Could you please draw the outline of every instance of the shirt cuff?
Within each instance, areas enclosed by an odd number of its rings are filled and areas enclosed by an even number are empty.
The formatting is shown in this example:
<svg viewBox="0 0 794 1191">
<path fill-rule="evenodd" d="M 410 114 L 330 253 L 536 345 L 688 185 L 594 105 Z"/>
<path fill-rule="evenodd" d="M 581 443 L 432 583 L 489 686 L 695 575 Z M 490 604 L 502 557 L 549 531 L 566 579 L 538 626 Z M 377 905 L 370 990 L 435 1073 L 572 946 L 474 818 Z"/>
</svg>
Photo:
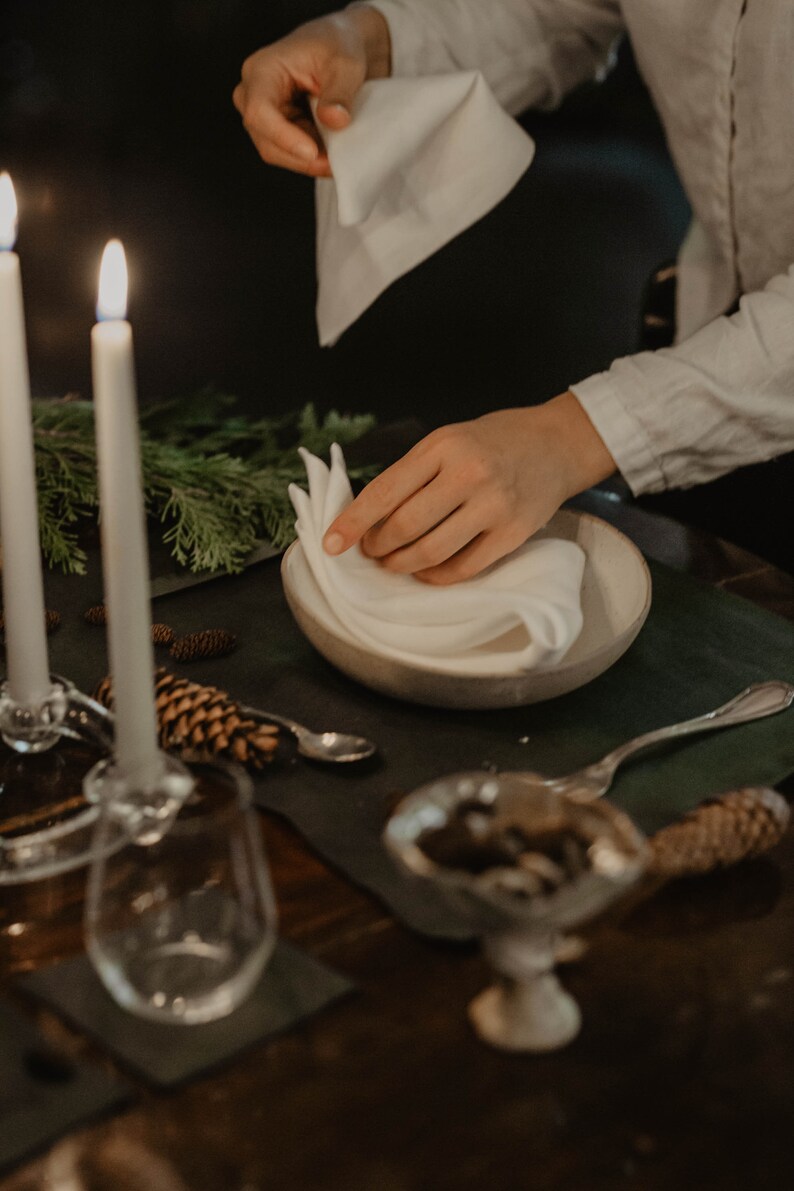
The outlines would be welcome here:
<svg viewBox="0 0 794 1191">
<path fill-rule="evenodd" d="M 660 463 L 653 450 L 650 437 L 628 402 L 624 399 L 612 373 L 601 372 L 570 386 L 600 436 L 609 450 L 624 478 L 635 495 L 665 490 L 668 486 Z"/>
<path fill-rule="evenodd" d="M 428 53 L 427 39 L 424 24 L 417 16 L 416 12 L 406 8 L 395 0 L 364 0 L 366 6 L 376 9 L 386 20 L 389 27 L 391 43 L 391 77 L 415 77 L 434 72 L 432 65 L 425 63 Z M 357 3 L 349 6 L 354 8 L 362 5 Z"/>
</svg>

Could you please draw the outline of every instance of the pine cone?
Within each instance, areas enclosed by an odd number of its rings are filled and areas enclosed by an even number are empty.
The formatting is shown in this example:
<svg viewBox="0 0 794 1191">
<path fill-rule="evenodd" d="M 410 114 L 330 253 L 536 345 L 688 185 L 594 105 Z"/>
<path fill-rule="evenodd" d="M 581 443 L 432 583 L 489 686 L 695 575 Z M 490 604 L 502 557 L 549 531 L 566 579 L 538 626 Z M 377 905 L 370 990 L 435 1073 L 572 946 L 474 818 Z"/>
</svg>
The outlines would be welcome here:
<svg viewBox="0 0 794 1191">
<path fill-rule="evenodd" d="M 773 789 L 762 787 L 747 787 L 705 801 L 679 821 L 655 833 L 650 840 L 651 854 L 648 870 L 651 874 L 672 877 L 698 874 L 725 867 L 769 850 L 778 842 L 786 830 L 790 816 L 790 808 L 785 799 Z"/>
<path fill-rule="evenodd" d="M 58 611 L 50 609 L 45 609 L 45 629 L 48 636 L 57 630 L 61 623 L 61 615 Z M 5 622 L 3 612 L 0 612 L 0 632 L 5 633 Z"/>
<path fill-rule="evenodd" d="M 209 629 L 188 634 L 176 640 L 169 651 L 171 656 L 179 662 L 189 662 L 200 659 L 225 656 L 233 651 L 236 646 L 236 636 L 223 629 Z"/>
<path fill-rule="evenodd" d="M 224 757 L 258 769 L 272 759 L 277 747 L 278 729 L 273 725 L 263 724 L 244 718 L 239 706 L 223 691 L 211 686 L 203 686 L 171 674 L 161 667 L 155 671 L 155 702 L 161 746 L 165 749 L 205 758 Z M 107 676 L 99 685 L 95 694 L 97 701 L 112 710 L 113 704 L 111 679 Z"/>
<path fill-rule="evenodd" d="M 157 646 L 169 646 L 175 641 L 175 632 L 170 626 L 159 623 L 151 625 L 151 636 L 153 644 Z M 84 619 L 93 626 L 100 627 L 107 625 L 108 621 L 106 604 L 99 604 L 91 607 L 84 612 Z"/>
<path fill-rule="evenodd" d="M 105 604 L 100 604 L 88 608 L 84 613 L 84 618 L 88 623 L 97 627 L 101 627 L 107 625 L 107 610 Z"/>
</svg>

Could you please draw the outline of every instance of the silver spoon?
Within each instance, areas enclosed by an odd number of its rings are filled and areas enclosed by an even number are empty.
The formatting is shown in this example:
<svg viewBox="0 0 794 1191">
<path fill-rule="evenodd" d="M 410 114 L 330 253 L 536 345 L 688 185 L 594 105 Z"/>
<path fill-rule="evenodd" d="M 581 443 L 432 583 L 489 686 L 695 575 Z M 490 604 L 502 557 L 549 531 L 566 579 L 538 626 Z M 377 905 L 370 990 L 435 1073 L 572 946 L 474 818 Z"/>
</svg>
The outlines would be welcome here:
<svg viewBox="0 0 794 1191">
<path fill-rule="evenodd" d="M 543 787 L 579 802 L 587 802 L 597 799 L 609 789 L 617 769 L 628 758 L 645 749 L 665 741 L 677 739 L 688 735 L 744 723 L 775 714 L 789 707 L 794 699 L 794 687 L 782 681 L 771 681 L 749 686 L 728 702 L 714 710 L 689 720 L 642 734 L 613 750 L 599 761 L 569 775 L 553 778 L 526 771 L 500 775 L 518 779 L 526 786 Z"/>
<path fill-rule="evenodd" d="M 335 732 L 315 733 L 305 726 L 283 716 L 249 706 L 245 706 L 240 709 L 245 715 L 259 722 L 278 724 L 292 733 L 297 741 L 297 750 L 302 756 L 318 761 L 336 763 L 347 763 L 366 759 L 374 754 L 377 747 L 372 741 L 359 736 Z"/>
<path fill-rule="evenodd" d="M 469 772 L 446 775 L 432 784 L 434 789 L 440 786 L 454 791 L 464 783 L 468 794 L 475 798 L 479 789 L 486 789 L 489 795 L 498 793 L 499 782 L 508 781 L 513 789 L 516 782 L 527 788 L 545 789 L 580 802 L 589 802 L 598 798 L 608 790 L 619 765 L 633 755 L 656 744 L 688 735 L 738 724 L 772 715 L 789 707 L 794 699 L 794 687 L 782 681 L 772 681 L 748 687 L 724 705 L 693 719 L 645 733 L 623 744 L 595 763 L 571 774 L 558 777 L 550 777 L 530 771 L 500 772 L 496 775 L 489 772 Z"/>
</svg>

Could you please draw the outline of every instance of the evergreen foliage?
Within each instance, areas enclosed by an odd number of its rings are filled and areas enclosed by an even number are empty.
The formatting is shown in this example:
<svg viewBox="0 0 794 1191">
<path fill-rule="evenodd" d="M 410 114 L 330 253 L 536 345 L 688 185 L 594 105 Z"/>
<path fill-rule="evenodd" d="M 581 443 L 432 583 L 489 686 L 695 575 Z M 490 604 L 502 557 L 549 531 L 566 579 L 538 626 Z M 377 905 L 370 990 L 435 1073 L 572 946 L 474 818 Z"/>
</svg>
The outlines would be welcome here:
<svg viewBox="0 0 794 1191">
<path fill-rule="evenodd" d="M 141 413 L 141 457 L 147 514 L 161 524 L 162 536 L 177 562 L 193 570 L 240 571 L 256 543 L 264 538 L 280 550 L 294 538 L 294 515 L 287 491 L 290 482 L 304 483 L 306 473 L 297 451 L 301 445 L 315 454 L 326 454 L 334 440 L 343 447 L 355 441 L 375 424 L 370 415 L 344 416 L 332 411 L 320 422 L 311 403 L 294 415 L 253 420 L 235 412 L 235 397 L 208 390 L 196 396 L 148 407 Z M 80 537 L 97 520 L 98 502 L 93 407 L 90 402 L 68 398 L 32 402 L 41 543 L 46 562 L 69 573 L 85 573 L 86 555 Z M 350 469 L 351 479 L 369 480 L 376 467 Z"/>
</svg>

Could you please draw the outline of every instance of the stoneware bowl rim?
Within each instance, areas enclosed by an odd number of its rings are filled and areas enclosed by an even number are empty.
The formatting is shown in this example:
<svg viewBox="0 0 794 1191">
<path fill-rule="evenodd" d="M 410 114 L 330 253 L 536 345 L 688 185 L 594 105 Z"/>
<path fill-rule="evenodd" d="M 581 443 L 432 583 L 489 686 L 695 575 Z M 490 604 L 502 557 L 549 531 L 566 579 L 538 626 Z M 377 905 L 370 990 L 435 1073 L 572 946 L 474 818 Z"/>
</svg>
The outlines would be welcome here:
<svg viewBox="0 0 794 1191">
<path fill-rule="evenodd" d="M 585 622 L 580 638 L 557 666 L 505 673 L 444 669 L 443 658 L 416 664 L 394 659 L 355 640 L 335 618 L 313 578 L 299 542 L 292 543 L 282 559 L 281 570 L 284 591 L 293 616 L 308 640 L 331 664 L 359 682 L 382 693 L 411 701 L 435 706 L 480 709 L 516 706 L 555 697 L 584 685 L 613 665 L 633 642 L 645 622 L 651 605 L 651 578 L 647 563 L 637 546 L 619 530 L 597 516 L 571 508 L 561 509 L 538 536 L 564 538 L 581 542 L 587 556 L 582 596 Z"/>
</svg>

